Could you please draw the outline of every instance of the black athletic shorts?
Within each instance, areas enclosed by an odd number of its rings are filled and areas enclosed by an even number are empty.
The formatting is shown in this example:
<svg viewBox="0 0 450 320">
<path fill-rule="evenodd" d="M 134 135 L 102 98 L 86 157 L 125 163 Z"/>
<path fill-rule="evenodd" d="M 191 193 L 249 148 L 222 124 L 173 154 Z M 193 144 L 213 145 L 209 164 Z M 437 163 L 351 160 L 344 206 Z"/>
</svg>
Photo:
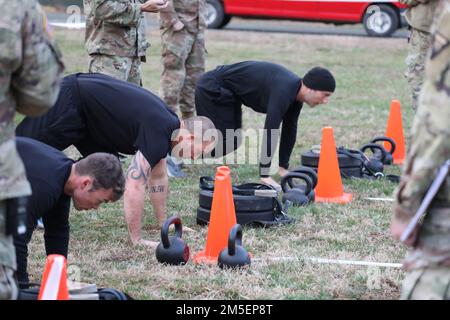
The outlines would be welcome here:
<svg viewBox="0 0 450 320">
<path fill-rule="evenodd" d="M 220 80 L 215 77 L 214 70 L 204 74 L 199 80 L 196 85 L 195 98 L 196 112 L 198 116 L 204 116 L 208 118 L 213 122 L 215 126 L 222 134 L 222 144 L 220 140 L 211 156 L 219 157 L 234 151 L 240 146 L 242 138 L 235 130 L 242 128 L 242 107 L 241 103 L 236 97 L 234 93 L 222 85 Z M 229 138 L 234 140 L 227 149 L 227 133 Z"/>
</svg>

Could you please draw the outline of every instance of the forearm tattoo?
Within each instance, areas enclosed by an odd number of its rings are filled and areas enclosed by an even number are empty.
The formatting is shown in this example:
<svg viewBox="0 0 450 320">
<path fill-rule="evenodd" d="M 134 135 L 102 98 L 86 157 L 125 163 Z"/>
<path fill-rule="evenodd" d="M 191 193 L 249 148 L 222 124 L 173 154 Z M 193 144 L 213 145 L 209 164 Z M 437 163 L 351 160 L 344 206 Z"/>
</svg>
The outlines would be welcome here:
<svg viewBox="0 0 450 320">
<path fill-rule="evenodd" d="M 153 193 L 161 193 L 165 191 L 165 186 L 163 185 L 158 185 L 156 186 L 151 186 L 150 188 L 150 192 Z"/>
<path fill-rule="evenodd" d="M 143 157 L 141 153 L 137 152 L 135 156 L 133 158 L 129 167 L 127 171 L 127 177 L 134 180 L 143 180 L 143 183 L 146 183 L 148 179 L 151 169 L 150 167 L 146 170 L 145 171 L 141 164 Z"/>
</svg>

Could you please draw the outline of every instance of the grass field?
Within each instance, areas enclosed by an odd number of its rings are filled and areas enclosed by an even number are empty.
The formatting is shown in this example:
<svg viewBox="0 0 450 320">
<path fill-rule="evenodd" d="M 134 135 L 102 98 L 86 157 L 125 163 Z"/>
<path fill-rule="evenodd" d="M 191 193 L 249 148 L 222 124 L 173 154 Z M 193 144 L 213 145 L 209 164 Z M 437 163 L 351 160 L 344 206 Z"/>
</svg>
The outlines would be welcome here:
<svg viewBox="0 0 450 320">
<path fill-rule="evenodd" d="M 68 261 L 72 272 L 78 273 L 82 281 L 124 290 L 137 299 L 398 299 L 404 273 L 399 269 L 313 264 L 301 258 L 310 257 L 387 262 L 401 262 L 405 252 L 404 248 L 390 238 L 389 229 L 392 206 L 390 202 L 368 202 L 364 197 L 391 197 L 395 185 L 386 181 L 344 180 L 345 190 L 354 194 L 354 200 L 348 205 L 314 204 L 307 207 L 291 209 L 289 214 L 296 219 L 296 224 L 270 229 L 244 228 L 243 244 L 256 258 L 295 256 L 301 260 L 285 262 L 255 261 L 250 268 L 240 271 L 223 271 L 215 266 L 201 266 L 190 263 L 181 267 L 163 266 L 156 261 L 153 250 L 143 247 L 132 247 L 128 239 L 121 201 L 106 205 L 98 210 L 71 213 L 71 237 Z M 207 31 L 207 70 L 219 65 L 246 60 L 265 60 L 281 63 L 301 76 L 315 64 L 330 68 L 337 78 L 337 89 L 329 104 L 312 109 L 305 106 L 300 117 L 297 143 L 291 161 L 291 166 L 300 165 L 300 153 L 320 142 L 322 126 L 333 126 L 336 144 L 357 147 L 385 131 L 391 99 L 399 99 L 403 104 L 403 121 L 405 133 L 409 132 L 412 115 L 407 85 L 403 75 L 407 44 L 405 39 L 385 39 L 277 34 L 227 31 Z M 190 165 L 186 170 L 188 178 L 179 180 L 171 179 L 167 215 L 181 215 L 184 224 L 194 229 L 195 233 L 185 233 L 184 238 L 194 253 L 204 248 L 207 229 L 196 225 L 195 219 L 198 197 L 198 176 L 213 175 L 215 167 L 211 165 Z M 65 58 L 66 73 L 85 72 L 87 67 L 87 56 L 83 46 L 83 31 L 56 30 L 56 35 Z M 148 34 L 152 44 L 148 54 L 148 61 L 144 66 L 144 87 L 158 93 L 161 70 L 159 33 L 154 31 Z M 42 272 L 45 258 L 42 232 L 35 232 L 30 248 L 29 269 L 32 280 L 39 281 Z M 253 165 L 231 165 L 233 183 L 257 180 L 258 168 Z M 147 201 L 145 218 L 144 239 L 159 240 L 159 233 L 150 205 Z M 244 127 L 263 127 L 264 116 L 244 109 Z M 387 168 L 388 173 L 400 173 L 399 167 Z"/>
</svg>

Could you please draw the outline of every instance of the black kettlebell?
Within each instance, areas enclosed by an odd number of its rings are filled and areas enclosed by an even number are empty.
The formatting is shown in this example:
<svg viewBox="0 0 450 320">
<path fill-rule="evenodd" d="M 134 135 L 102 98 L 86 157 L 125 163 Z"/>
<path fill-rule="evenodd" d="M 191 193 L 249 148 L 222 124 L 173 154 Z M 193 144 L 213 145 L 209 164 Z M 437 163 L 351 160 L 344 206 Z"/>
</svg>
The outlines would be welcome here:
<svg viewBox="0 0 450 320">
<path fill-rule="evenodd" d="M 373 139 L 372 139 L 370 143 L 384 142 L 388 142 L 390 145 L 390 150 L 386 150 L 386 154 L 385 158 L 383 162 L 386 165 L 392 165 L 393 163 L 393 153 L 395 152 L 396 146 L 396 145 L 393 139 L 390 138 L 385 136 L 380 136 Z M 381 154 L 380 153 L 376 151 L 376 157 L 377 155 L 380 159 L 381 158 Z"/>
<path fill-rule="evenodd" d="M 302 166 L 299 167 L 294 169 L 290 172 L 301 173 L 306 174 L 311 179 L 312 183 L 311 189 L 310 193 L 307 194 L 307 198 L 308 196 L 310 202 L 314 202 L 315 198 L 315 192 L 314 190 L 317 184 L 318 180 L 317 174 L 316 171 L 308 167 Z M 288 180 L 288 183 L 291 188 L 299 188 L 305 192 L 306 186 L 307 185 L 303 184 L 295 184 L 293 183 L 293 179 L 290 180 Z"/>
<path fill-rule="evenodd" d="M 214 191 L 214 178 L 210 176 L 201 176 L 199 180 L 199 184 L 200 190 L 207 190 Z"/>
<path fill-rule="evenodd" d="M 363 165 L 368 174 L 377 177 L 375 178 L 383 177 L 384 167 L 384 161 L 387 153 L 385 149 L 381 145 L 374 143 L 370 143 L 361 147 L 360 151 L 361 151 L 364 156 L 363 159 Z M 365 155 L 365 150 L 372 150 L 373 156 L 369 158 Z M 381 158 L 375 155 L 375 149 L 379 152 Z"/>
<path fill-rule="evenodd" d="M 189 260 L 189 255 L 190 253 L 189 248 L 181 238 L 182 236 L 182 224 L 180 218 L 176 216 L 173 216 L 165 220 L 161 229 L 161 243 L 157 246 L 156 251 L 156 256 L 157 260 L 161 263 L 165 263 L 173 265 L 177 265 L 184 264 Z M 175 236 L 171 236 L 169 239 L 169 228 L 173 223 L 175 227 Z"/>
<path fill-rule="evenodd" d="M 314 200 L 307 196 L 310 195 L 312 188 L 313 183 L 312 182 L 308 175 L 301 173 L 295 172 L 291 172 L 282 177 L 281 182 L 281 186 L 283 191 L 283 195 L 282 199 L 284 204 L 287 201 L 289 201 L 295 206 L 303 206 L 307 205 L 310 201 Z M 294 183 L 293 179 L 299 179 L 304 181 L 305 185 L 304 189 L 299 187 L 299 185 Z M 297 187 L 292 187 L 295 185 Z"/>
<path fill-rule="evenodd" d="M 218 260 L 218 265 L 221 269 L 228 268 L 237 268 L 242 267 L 246 265 L 250 265 L 251 263 L 250 255 L 249 254 L 242 245 L 242 228 L 240 224 L 235 224 L 231 229 L 229 234 L 228 243 L 228 247 L 221 251 Z"/>
</svg>

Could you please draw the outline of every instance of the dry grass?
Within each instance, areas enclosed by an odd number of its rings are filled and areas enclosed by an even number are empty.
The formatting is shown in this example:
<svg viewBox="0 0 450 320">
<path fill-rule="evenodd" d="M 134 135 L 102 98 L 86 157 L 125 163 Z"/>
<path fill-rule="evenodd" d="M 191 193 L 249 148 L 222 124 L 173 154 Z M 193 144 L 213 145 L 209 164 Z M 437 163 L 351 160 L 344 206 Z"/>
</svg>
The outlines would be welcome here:
<svg viewBox="0 0 450 320">
<path fill-rule="evenodd" d="M 345 181 L 345 190 L 354 193 L 355 200 L 346 206 L 317 204 L 302 208 L 294 208 L 289 214 L 296 218 L 296 224 L 270 229 L 244 228 L 244 245 L 255 257 L 263 260 L 254 262 L 251 267 L 241 271 L 223 271 L 215 266 L 201 266 L 190 263 L 181 267 L 164 266 L 157 263 L 153 250 L 143 247 L 133 248 L 128 241 L 121 201 L 87 212 L 72 212 L 69 264 L 80 269 L 81 280 L 124 290 L 136 298 L 149 299 L 398 299 L 403 271 L 395 269 L 313 264 L 300 258 L 311 257 L 388 262 L 400 262 L 405 253 L 404 249 L 391 239 L 388 231 L 392 204 L 365 201 L 363 197 L 391 197 L 395 186 L 385 181 Z M 313 65 L 327 66 L 335 73 L 337 80 L 337 91 L 329 104 L 313 110 L 305 106 L 300 119 L 297 144 L 291 162 L 292 167 L 299 164 L 301 152 L 313 145 L 320 143 L 322 126 L 333 125 L 337 144 L 356 147 L 384 132 L 391 98 L 397 98 L 403 102 L 405 132 L 411 124 L 410 100 L 403 74 L 406 45 L 405 40 L 302 35 L 291 35 L 225 31 L 207 31 L 208 70 L 216 65 L 250 59 L 274 61 L 286 65 L 301 76 Z M 184 238 L 194 253 L 204 248 L 207 229 L 195 225 L 199 175 L 214 174 L 214 165 L 187 167 L 188 179 L 170 180 L 171 194 L 168 203 L 168 215 L 179 214 L 184 224 L 195 229 L 196 233 L 185 233 Z M 68 73 L 86 71 L 87 59 L 83 46 L 83 32 L 58 30 L 56 34 L 65 57 Z M 161 69 L 159 58 L 160 46 L 158 33 L 154 31 L 148 35 L 153 45 L 149 52 L 149 61 L 144 66 L 144 86 L 154 92 L 158 92 Z M 29 269 L 33 279 L 40 278 L 44 261 L 42 232 L 36 232 L 30 247 L 30 262 Z M 232 165 L 233 183 L 257 179 L 257 167 L 250 165 Z M 151 205 L 146 203 L 144 238 L 155 240 L 159 239 L 159 231 L 155 226 Z M 245 109 L 244 126 L 261 126 L 265 117 Z M 278 262 L 264 261 L 264 257 L 297 256 L 300 261 Z M 400 168 L 389 168 L 389 172 L 398 173 Z"/>
</svg>

